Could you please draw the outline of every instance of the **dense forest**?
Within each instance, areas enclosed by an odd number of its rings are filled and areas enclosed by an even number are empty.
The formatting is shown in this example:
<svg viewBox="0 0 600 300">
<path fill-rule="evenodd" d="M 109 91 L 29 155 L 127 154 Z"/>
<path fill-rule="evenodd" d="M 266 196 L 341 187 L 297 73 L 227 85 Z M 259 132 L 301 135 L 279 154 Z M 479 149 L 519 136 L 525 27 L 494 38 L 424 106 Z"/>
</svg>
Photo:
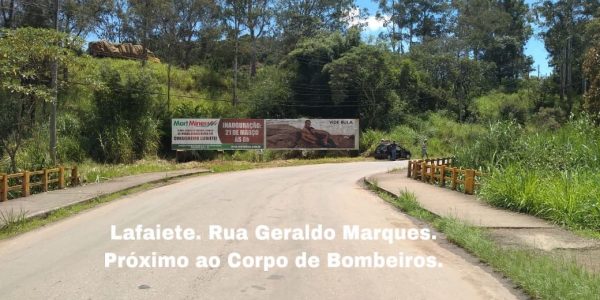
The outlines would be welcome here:
<svg viewBox="0 0 600 300">
<path fill-rule="evenodd" d="M 415 153 L 423 139 L 429 139 L 431 155 L 455 154 L 461 164 L 491 171 L 491 181 L 482 191 L 495 204 L 535 213 L 568 225 L 598 228 L 600 217 L 588 218 L 591 206 L 598 210 L 597 171 L 600 152 L 598 117 L 600 110 L 600 1 L 567 0 L 528 2 L 521 0 L 483 0 L 461 1 L 439 0 L 374 1 L 379 8 L 376 17 L 386 28 L 375 38 L 364 38 L 367 12 L 351 0 L 177 0 L 163 1 L 113 0 L 0 0 L 0 153 L 2 170 L 36 169 L 62 162 L 129 163 L 147 156 L 170 157 L 170 118 L 178 117 L 335 118 L 360 118 L 362 154 L 368 155 L 382 138 L 394 139 Z M 88 41 L 104 39 L 114 43 L 135 43 L 154 53 L 162 62 L 91 57 L 86 51 Z M 535 35 L 544 42 L 552 72 L 549 76 L 534 76 L 533 58 L 525 54 L 525 43 Z M 543 197 L 540 193 L 527 194 L 501 186 L 506 180 L 523 182 L 525 190 L 565 191 Z M 57 134 L 56 153 L 51 145 L 53 109 L 57 109 Z M 559 207 L 563 202 L 547 200 L 558 195 L 577 198 L 573 206 Z M 209 158 L 214 154 L 198 152 L 197 156 Z M 554 184 L 554 189 L 542 185 Z"/>
</svg>

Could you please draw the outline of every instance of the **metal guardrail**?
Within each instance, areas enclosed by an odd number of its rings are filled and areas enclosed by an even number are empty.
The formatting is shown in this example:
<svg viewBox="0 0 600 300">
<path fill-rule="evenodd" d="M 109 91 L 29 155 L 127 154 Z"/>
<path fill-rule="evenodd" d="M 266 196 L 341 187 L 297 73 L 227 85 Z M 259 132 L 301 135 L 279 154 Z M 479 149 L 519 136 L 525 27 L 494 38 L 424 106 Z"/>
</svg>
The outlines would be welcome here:
<svg viewBox="0 0 600 300">
<path fill-rule="evenodd" d="M 407 176 L 408 177 L 442 187 L 448 187 L 453 190 L 458 190 L 470 195 L 474 194 L 475 189 L 479 187 L 479 179 L 486 175 L 476 170 L 452 167 L 453 158 L 440 158 L 436 159 L 416 160 L 409 161 Z"/>
<path fill-rule="evenodd" d="M 78 169 L 77 166 L 67 168 L 60 166 L 60 167 L 35 171 L 25 171 L 20 173 L 10 174 L 0 174 L 0 202 L 9 200 L 9 192 L 20 191 L 20 196 L 25 197 L 30 196 L 32 192 L 32 187 L 35 188 L 39 187 L 39 191 L 46 192 L 52 189 L 63 189 L 67 186 L 67 182 L 71 186 L 79 185 Z"/>
</svg>

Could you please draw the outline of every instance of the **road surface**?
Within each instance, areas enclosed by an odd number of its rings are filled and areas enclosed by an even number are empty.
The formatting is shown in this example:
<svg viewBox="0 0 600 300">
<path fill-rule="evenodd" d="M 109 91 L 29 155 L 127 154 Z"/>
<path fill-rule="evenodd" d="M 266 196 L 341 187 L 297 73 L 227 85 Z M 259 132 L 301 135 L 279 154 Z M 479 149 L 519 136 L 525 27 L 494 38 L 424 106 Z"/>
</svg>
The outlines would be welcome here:
<svg viewBox="0 0 600 300">
<path fill-rule="evenodd" d="M 363 228 L 422 228 L 358 184 L 362 177 L 402 166 L 404 162 L 363 162 L 356 163 L 332 164 L 253 170 L 204 176 L 182 180 L 174 184 L 133 195 L 12 239 L 0 242 L 0 298 L 5 299 L 513 299 L 521 297 L 510 285 L 443 240 L 401 240 L 391 244 L 382 240 L 367 241 L 341 240 L 343 225 L 359 225 Z M 389 256 L 435 256 L 439 265 L 433 268 L 328 268 L 326 256 L 333 252 L 352 257 L 379 254 Z M 152 229 L 158 224 L 163 228 L 180 226 L 194 229 L 201 240 L 154 241 L 150 240 L 123 241 L 111 239 L 111 225 L 118 234 L 123 228 L 134 228 L 139 224 Z M 334 241 L 315 240 L 257 241 L 253 230 L 260 225 L 266 225 L 270 228 L 304 228 L 306 224 L 334 229 L 337 235 Z M 105 269 L 107 252 L 122 256 L 184 256 L 190 258 L 190 266 L 183 268 L 117 268 L 114 263 Z M 265 271 L 261 268 L 233 268 L 226 261 L 232 252 L 250 256 L 283 256 L 289 258 L 289 266 Z M 247 229 L 250 240 L 208 240 L 209 225 Z M 294 267 L 294 258 L 304 252 L 321 257 L 320 267 L 302 269 Z M 195 268 L 195 259 L 200 256 L 219 256 L 222 265 L 215 268 Z"/>
</svg>

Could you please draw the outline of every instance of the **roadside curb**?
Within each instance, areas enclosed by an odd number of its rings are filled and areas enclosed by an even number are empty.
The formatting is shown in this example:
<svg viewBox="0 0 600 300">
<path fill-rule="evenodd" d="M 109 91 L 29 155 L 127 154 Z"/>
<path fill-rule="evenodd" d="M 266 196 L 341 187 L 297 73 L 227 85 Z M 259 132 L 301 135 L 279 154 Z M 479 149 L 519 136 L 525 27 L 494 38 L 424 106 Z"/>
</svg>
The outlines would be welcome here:
<svg viewBox="0 0 600 300">
<path fill-rule="evenodd" d="M 369 180 L 371 179 L 367 177 L 363 177 L 363 183 L 367 185 L 370 188 L 378 192 L 380 192 L 385 194 L 391 197 L 396 198 L 398 197 L 398 195 L 377 185 L 377 184 Z M 420 207 L 424 210 L 432 214 L 433 216 L 438 217 L 443 217 L 433 212 L 422 207 Z"/>
<path fill-rule="evenodd" d="M 159 173 L 164 173 L 165 176 L 160 178 L 142 182 L 131 185 L 124 188 L 103 193 L 97 193 L 83 199 L 74 200 L 64 204 L 60 204 L 49 209 L 45 209 L 31 213 L 26 213 L 24 217 L 25 220 L 40 218 L 40 219 L 47 218 L 49 215 L 58 210 L 71 207 L 80 204 L 85 204 L 93 201 L 99 198 L 105 197 L 109 197 L 113 195 L 133 190 L 145 185 L 151 185 L 170 181 L 176 179 L 195 176 L 207 173 L 214 173 L 210 170 L 206 169 L 199 169 L 193 171 L 177 174 L 176 171 L 156 172 Z M 103 184 L 102 183 L 93 183 L 82 187 Z M 119 177 L 108 180 L 111 181 L 115 181 L 119 179 Z M 145 174 L 130 175 L 132 176 L 145 175 Z M 9 212 L 15 213 L 12 208 Z M 64 191 L 69 189 L 64 189 L 56 191 Z M 39 196 L 44 194 L 35 194 Z M 180 172 L 184 170 L 176 170 Z M 8 200 L 12 202 L 16 200 Z M 171 175 L 168 173 L 175 173 Z"/>
</svg>

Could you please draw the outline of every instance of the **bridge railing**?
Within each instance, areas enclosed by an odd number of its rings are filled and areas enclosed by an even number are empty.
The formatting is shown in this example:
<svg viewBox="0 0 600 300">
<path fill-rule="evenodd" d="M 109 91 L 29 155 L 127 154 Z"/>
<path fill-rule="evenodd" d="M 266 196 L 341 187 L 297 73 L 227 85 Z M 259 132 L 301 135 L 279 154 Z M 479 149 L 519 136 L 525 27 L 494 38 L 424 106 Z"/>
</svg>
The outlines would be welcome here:
<svg viewBox="0 0 600 300">
<path fill-rule="evenodd" d="M 416 180 L 420 180 L 424 182 L 444 187 L 463 192 L 470 195 L 474 194 L 476 189 L 479 188 L 481 177 L 486 175 L 474 169 L 467 169 L 457 168 L 452 166 L 453 158 L 435 158 L 437 159 L 413 160 L 409 161 L 407 176 Z"/>
<path fill-rule="evenodd" d="M 79 185 L 78 171 L 77 166 L 69 167 L 60 166 L 56 168 L 45 169 L 37 171 L 28 171 L 12 174 L 0 174 L 0 202 L 6 201 L 10 199 L 29 196 L 33 193 L 40 192 L 46 192 L 55 189 L 64 189 L 67 185 L 72 186 Z M 16 192 L 12 196 L 10 192 Z"/>
</svg>

